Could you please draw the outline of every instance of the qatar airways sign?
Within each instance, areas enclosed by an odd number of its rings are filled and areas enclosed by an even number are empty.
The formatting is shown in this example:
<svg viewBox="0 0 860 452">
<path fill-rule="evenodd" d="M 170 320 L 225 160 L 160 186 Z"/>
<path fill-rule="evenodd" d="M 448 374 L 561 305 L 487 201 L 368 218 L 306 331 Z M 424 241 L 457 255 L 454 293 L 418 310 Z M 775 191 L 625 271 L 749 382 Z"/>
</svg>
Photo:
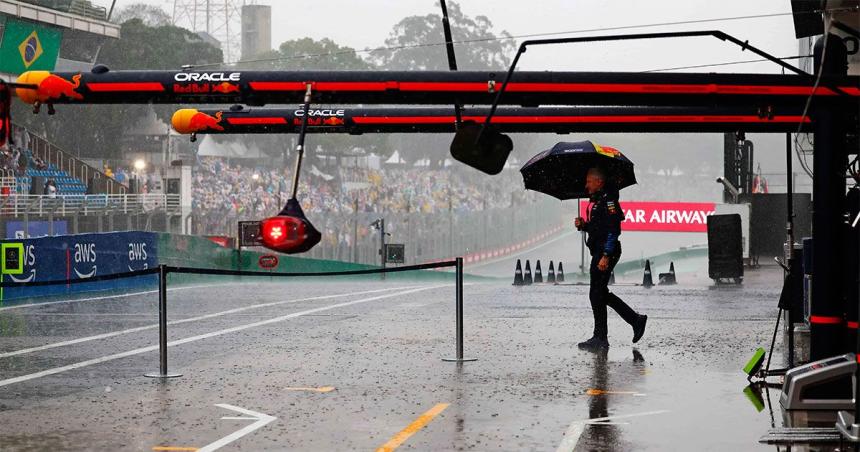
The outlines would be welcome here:
<svg viewBox="0 0 860 452">
<path fill-rule="evenodd" d="M 715 213 L 716 203 L 648 202 L 623 201 L 619 203 L 626 217 L 622 224 L 622 231 L 648 231 L 671 232 L 707 232 L 707 217 Z M 588 201 L 581 201 L 582 216 L 585 217 L 589 205 Z"/>
</svg>

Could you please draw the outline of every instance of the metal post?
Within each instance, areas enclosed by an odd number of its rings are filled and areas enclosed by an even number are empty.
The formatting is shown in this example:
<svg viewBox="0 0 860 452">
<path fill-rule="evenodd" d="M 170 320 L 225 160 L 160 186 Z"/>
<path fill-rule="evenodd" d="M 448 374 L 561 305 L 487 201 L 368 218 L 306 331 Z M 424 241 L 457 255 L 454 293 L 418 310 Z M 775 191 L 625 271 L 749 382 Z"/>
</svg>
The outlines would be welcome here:
<svg viewBox="0 0 860 452">
<path fill-rule="evenodd" d="M 476 361 L 478 358 L 464 358 L 463 333 L 463 257 L 456 257 L 456 280 L 455 284 L 456 298 L 456 319 L 455 323 L 456 335 L 456 358 L 443 358 L 443 361 L 450 362 L 455 362 L 459 363 L 472 361 Z"/>
<path fill-rule="evenodd" d="M 380 248 L 379 252 L 381 259 L 381 268 L 386 269 L 385 241 L 385 219 L 381 217 L 379 221 L 380 229 Z M 385 280 L 386 275 L 384 272 L 380 274 L 382 280 Z"/>
<path fill-rule="evenodd" d="M 353 216 L 353 225 L 351 247 L 351 261 L 354 263 L 358 263 L 358 251 L 357 247 L 358 237 L 358 202 L 357 198 L 354 198 L 353 207 L 354 211 Z"/>
<path fill-rule="evenodd" d="M 168 374 L 167 358 L 167 275 L 166 266 L 162 264 L 159 267 L 159 347 L 160 369 L 159 373 L 151 373 L 145 374 L 145 377 L 154 378 L 174 378 L 182 376 L 176 373 L 172 374 Z"/>
</svg>

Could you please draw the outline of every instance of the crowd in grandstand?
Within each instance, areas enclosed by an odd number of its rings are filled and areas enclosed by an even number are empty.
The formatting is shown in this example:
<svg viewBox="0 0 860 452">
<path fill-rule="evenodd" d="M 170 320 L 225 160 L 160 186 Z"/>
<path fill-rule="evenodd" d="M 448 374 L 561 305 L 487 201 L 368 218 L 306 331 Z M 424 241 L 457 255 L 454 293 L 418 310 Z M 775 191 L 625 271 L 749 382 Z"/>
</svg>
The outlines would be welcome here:
<svg viewBox="0 0 860 452">
<path fill-rule="evenodd" d="M 308 171 L 300 180 L 299 199 L 306 214 L 350 214 L 354 212 L 377 213 L 406 213 L 417 212 L 430 214 L 450 211 L 457 213 L 507 207 L 533 200 L 535 194 L 522 191 L 522 183 L 518 172 L 512 169 L 494 177 L 475 177 L 474 171 L 467 172 L 444 169 L 410 168 L 391 168 L 379 169 L 341 167 L 332 169 L 330 176 L 321 171 Z M 292 179 L 289 169 L 280 170 L 262 169 L 234 164 L 215 158 L 202 158 L 194 172 L 193 185 L 193 210 L 209 221 L 223 224 L 225 219 L 258 218 L 278 212 L 290 195 Z"/>
</svg>

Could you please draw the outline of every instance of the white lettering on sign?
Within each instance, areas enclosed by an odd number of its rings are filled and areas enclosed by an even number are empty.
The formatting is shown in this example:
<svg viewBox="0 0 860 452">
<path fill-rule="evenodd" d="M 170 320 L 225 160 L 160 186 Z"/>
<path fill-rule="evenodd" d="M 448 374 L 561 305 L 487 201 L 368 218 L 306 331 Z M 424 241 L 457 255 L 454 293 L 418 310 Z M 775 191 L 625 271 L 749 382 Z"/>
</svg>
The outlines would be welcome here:
<svg viewBox="0 0 860 452">
<path fill-rule="evenodd" d="M 206 73 L 184 72 L 176 73 L 174 77 L 176 82 L 236 82 L 240 81 L 240 72 L 226 73 L 220 72 Z"/>
<path fill-rule="evenodd" d="M 77 243 L 75 246 L 75 253 L 74 258 L 76 263 L 96 263 L 96 246 L 94 243 L 84 244 Z"/>
<path fill-rule="evenodd" d="M 329 117 L 334 116 L 341 117 L 345 115 L 345 110 L 343 109 L 333 110 L 335 109 L 321 109 L 317 110 L 311 109 L 307 112 L 309 117 L 322 116 Z M 304 112 L 302 108 L 294 111 L 294 115 L 298 117 L 304 116 Z"/>
<path fill-rule="evenodd" d="M 128 252 L 129 261 L 143 261 L 147 260 L 146 243 L 129 243 L 129 254 Z"/>
<path fill-rule="evenodd" d="M 25 250 L 25 259 L 24 261 L 25 265 L 34 266 L 36 262 L 34 251 L 35 247 L 35 245 L 28 245 Z"/>
</svg>

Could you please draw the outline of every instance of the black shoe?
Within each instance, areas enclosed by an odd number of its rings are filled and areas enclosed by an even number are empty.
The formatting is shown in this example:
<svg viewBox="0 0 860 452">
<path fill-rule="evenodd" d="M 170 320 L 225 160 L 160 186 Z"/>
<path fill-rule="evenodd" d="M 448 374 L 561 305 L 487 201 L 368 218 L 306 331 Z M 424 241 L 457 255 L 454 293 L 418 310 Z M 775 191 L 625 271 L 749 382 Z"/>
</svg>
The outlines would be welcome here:
<svg viewBox="0 0 860 452">
<path fill-rule="evenodd" d="M 632 326 L 633 328 L 634 334 L 632 342 L 637 343 L 641 339 L 644 334 L 647 320 L 647 315 L 640 315 L 637 319 Z"/>
<path fill-rule="evenodd" d="M 583 350 L 594 351 L 605 350 L 609 348 L 609 344 L 607 340 L 595 336 L 587 340 L 578 344 L 578 348 Z"/>
</svg>

